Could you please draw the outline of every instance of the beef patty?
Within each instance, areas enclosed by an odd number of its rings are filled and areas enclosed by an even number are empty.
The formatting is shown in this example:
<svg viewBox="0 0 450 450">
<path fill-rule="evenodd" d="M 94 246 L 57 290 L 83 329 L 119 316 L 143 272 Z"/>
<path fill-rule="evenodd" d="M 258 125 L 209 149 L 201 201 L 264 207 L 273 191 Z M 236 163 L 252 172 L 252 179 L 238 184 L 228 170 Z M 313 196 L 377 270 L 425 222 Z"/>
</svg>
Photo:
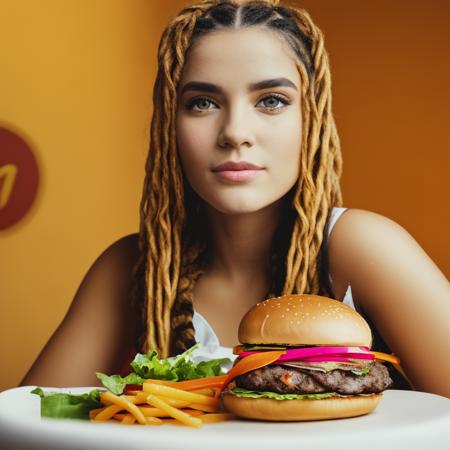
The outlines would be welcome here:
<svg viewBox="0 0 450 450">
<path fill-rule="evenodd" d="M 326 373 L 321 371 L 278 365 L 271 365 L 246 373 L 235 378 L 235 386 L 256 391 L 268 391 L 283 394 L 291 393 L 296 394 L 318 393 L 333 392 L 346 395 L 378 393 L 390 387 L 392 383 L 388 370 L 382 363 L 374 362 L 369 372 L 365 375 L 357 375 L 349 371 L 337 369 Z"/>
</svg>

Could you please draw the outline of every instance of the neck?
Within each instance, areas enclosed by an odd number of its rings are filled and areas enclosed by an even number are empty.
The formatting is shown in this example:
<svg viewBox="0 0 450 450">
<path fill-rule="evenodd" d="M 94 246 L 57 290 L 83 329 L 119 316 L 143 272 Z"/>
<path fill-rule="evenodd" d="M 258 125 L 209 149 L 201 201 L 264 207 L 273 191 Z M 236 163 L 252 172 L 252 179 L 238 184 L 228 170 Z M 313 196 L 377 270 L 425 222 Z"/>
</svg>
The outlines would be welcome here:
<svg viewBox="0 0 450 450">
<path fill-rule="evenodd" d="M 228 215 L 208 207 L 208 215 L 212 246 L 212 258 L 207 273 L 225 278 L 232 283 L 253 281 L 257 279 L 270 280 L 270 263 L 269 259 L 271 243 L 282 213 L 282 203 L 281 201 L 255 212 L 242 214 Z"/>
</svg>

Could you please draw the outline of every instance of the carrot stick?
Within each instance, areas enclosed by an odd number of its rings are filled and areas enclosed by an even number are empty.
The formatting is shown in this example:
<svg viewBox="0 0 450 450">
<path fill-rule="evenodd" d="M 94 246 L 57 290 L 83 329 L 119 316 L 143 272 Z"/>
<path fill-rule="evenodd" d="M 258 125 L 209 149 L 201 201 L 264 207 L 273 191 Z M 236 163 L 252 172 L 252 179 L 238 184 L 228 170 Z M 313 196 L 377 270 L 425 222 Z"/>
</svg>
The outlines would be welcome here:
<svg viewBox="0 0 450 450">
<path fill-rule="evenodd" d="M 282 355 L 287 352 L 284 350 L 280 350 L 278 351 L 267 351 L 253 354 L 245 357 L 236 363 L 229 372 L 223 384 L 223 388 L 233 379 L 238 376 L 248 372 L 270 364 L 274 362 L 279 359 Z"/>
<path fill-rule="evenodd" d="M 181 381 L 172 386 L 180 389 L 187 390 L 192 390 L 213 387 L 221 387 L 227 376 L 228 375 L 220 375 L 218 376 L 214 376 L 195 379 L 191 380 Z"/>
<path fill-rule="evenodd" d="M 371 352 L 375 357 L 376 359 L 385 361 L 390 362 L 393 364 L 400 364 L 400 359 L 394 355 L 380 352 L 373 351 Z"/>
</svg>

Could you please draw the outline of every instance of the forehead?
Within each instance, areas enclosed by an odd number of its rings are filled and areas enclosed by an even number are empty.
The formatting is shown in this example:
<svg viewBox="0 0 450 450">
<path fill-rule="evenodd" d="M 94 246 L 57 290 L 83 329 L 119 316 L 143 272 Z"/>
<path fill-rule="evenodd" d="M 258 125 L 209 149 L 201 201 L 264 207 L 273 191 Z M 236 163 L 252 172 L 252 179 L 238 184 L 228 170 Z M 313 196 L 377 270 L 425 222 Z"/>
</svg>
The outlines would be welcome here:
<svg viewBox="0 0 450 450">
<path fill-rule="evenodd" d="M 244 84 L 270 78 L 287 77 L 298 87 L 300 83 L 300 78 L 294 53 L 282 37 L 272 31 L 260 28 L 248 28 L 236 30 L 219 31 L 202 37 L 192 45 L 188 53 L 182 75 L 180 85 L 193 80 L 214 82 L 223 86 L 240 83 Z"/>
</svg>

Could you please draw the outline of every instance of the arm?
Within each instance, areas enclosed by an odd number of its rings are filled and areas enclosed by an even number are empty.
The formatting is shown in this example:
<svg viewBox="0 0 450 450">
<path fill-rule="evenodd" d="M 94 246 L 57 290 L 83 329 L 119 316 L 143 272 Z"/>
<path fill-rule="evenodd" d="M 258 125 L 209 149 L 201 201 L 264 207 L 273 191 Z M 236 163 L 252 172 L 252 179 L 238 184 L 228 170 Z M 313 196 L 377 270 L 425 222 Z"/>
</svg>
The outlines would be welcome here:
<svg viewBox="0 0 450 450">
<path fill-rule="evenodd" d="M 444 275 L 407 231 L 390 219 L 368 211 L 353 209 L 346 212 L 336 224 L 330 237 L 330 270 L 338 278 L 351 284 L 355 302 L 362 306 L 394 353 L 400 357 L 402 366 L 415 389 L 450 397 L 450 285 Z"/>
<path fill-rule="evenodd" d="M 134 329 L 129 302 L 129 294 L 132 284 L 132 269 L 138 255 L 137 235 L 129 235 L 117 241 L 103 252 L 88 271 L 79 288 L 65 317 L 46 345 L 21 383 L 21 385 L 58 386 L 100 385 L 94 372 L 118 373 L 120 366 L 133 344 Z"/>
</svg>

